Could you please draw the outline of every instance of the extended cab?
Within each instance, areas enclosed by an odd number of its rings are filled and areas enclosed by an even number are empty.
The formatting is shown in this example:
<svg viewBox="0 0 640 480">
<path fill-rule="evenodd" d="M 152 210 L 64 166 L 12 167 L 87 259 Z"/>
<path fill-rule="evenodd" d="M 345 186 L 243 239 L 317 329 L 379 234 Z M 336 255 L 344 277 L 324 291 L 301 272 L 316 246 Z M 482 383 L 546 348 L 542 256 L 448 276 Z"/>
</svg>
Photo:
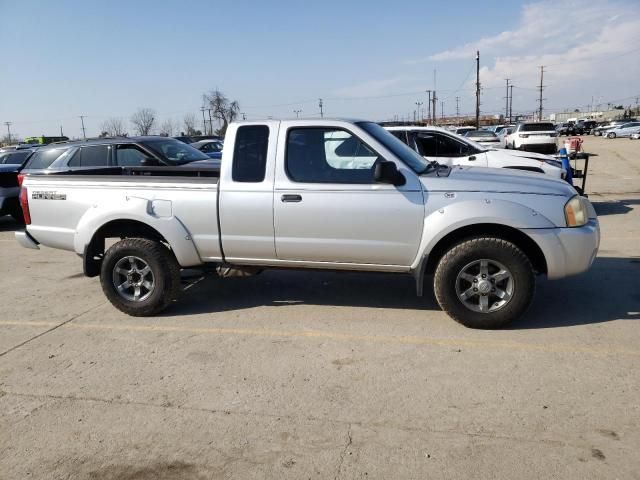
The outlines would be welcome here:
<svg viewBox="0 0 640 480">
<path fill-rule="evenodd" d="M 20 196 L 27 227 L 15 236 L 24 247 L 38 248 L 38 244 L 73 251 L 82 256 L 86 276 L 100 276 L 104 292 L 115 307 L 131 315 L 152 315 L 166 308 L 180 291 L 180 268 L 214 266 L 221 272 L 232 270 L 255 272 L 268 267 L 390 272 L 414 275 L 418 294 L 422 294 L 424 277 L 432 274 L 437 302 L 453 319 L 473 328 L 497 328 L 520 316 L 533 299 L 536 273 L 555 279 L 581 273 L 590 267 L 599 246 L 599 227 L 593 206 L 567 183 L 532 173 L 498 169 L 444 166 L 429 162 L 374 122 L 341 120 L 274 121 L 231 123 L 227 132 L 221 170 L 126 167 L 48 175 L 30 175 L 25 178 Z M 119 239 L 106 250 L 105 239 Z"/>
</svg>

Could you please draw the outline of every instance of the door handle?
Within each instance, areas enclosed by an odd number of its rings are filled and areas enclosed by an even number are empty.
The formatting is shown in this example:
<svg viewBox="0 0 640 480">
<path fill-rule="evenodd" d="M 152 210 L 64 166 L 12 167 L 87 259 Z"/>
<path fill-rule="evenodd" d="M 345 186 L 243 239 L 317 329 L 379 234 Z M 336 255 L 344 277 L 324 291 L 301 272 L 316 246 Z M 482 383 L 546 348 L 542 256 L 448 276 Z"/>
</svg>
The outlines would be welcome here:
<svg viewBox="0 0 640 480">
<path fill-rule="evenodd" d="M 476 156 L 472 155 L 473 156 L 469 156 L 468 160 L 470 161 L 474 161 L 476 160 Z"/>
<path fill-rule="evenodd" d="M 293 203 L 301 202 L 303 200 L 302 199 L 301 195 L 295 194 L 284 194 L 280 197 L 282 202 Z"/>
</svg>

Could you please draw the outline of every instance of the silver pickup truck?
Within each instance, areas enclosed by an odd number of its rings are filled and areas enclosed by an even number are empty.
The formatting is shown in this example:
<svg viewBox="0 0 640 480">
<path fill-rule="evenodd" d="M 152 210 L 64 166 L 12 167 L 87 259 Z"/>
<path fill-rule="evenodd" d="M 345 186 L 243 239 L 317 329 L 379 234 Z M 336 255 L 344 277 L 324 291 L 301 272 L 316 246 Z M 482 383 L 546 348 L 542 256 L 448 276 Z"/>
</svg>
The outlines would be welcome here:
<svg viewBox="0 0 640 480">
<path fill-rule="evenodd" d="M 116 308 L 135 316 L 154 315 L 167 307 L 180 293 L 180 268 L 215 266 L 220 273 L 235 272 L 253 273 L 268 267 L 390 272 L 412 274 L 420 296 L 425 278 L 432 278 L 438 303 L 452 318 L 469 327 L 495 329 L 520 316 L 533 300 L 536 273 L 555 280 L 587 270 L 596 256 L 600 235 L 596 214 L 590 203 L 565 182 L 532 173 L 499 169 L 445 166 L 429 162 L 374 122 L 339 120 L 268 121 L 231 124 L 227 130 L 221 170 L 128 167 L 47 175 L 26 176 L 20 195 L 27 231 L 15 233 L 20 244 L 31 249 L 40 245 L 77 252 L 82 258 L 86 276 L 100 276 L 104 293 Z M 106 239 L 119 239 L 106 250 Z"/>
</svg>

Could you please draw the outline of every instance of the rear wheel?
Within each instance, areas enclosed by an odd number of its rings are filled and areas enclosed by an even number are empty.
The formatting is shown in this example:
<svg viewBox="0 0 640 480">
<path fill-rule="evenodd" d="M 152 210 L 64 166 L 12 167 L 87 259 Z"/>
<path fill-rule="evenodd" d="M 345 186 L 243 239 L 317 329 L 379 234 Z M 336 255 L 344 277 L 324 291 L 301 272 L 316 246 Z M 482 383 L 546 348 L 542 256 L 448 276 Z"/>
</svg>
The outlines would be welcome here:
<svg viewBox="0 0 640 480">
<path fill-rule="evenodd" d="M 458 322 L 470 328 L 493 329 L 501 327 L 521 316 L 531 304 L 535 290 L 535 280 L 533 267 L 527 256 L 513 243 L 494 237 L 480 237 L 464 241 L 456 245 L 445 254 L 438 264 L 434 278 L 434 289 L 437 301 L 443 310 Z"/>
<path fill-rule="evenodd" d="M 104 293 L 114 306 L 125 313 L 134 316 L 147 316 L 156 314 L 168 307 L 171 302 L 177 297 L 180 291 L 180 268 L 175 258 L 169 249 L 159 242 L 140 238 L 127 238 L 113 245 L 106 253 L 101 266 L 101 282 Z"/>
</svg>

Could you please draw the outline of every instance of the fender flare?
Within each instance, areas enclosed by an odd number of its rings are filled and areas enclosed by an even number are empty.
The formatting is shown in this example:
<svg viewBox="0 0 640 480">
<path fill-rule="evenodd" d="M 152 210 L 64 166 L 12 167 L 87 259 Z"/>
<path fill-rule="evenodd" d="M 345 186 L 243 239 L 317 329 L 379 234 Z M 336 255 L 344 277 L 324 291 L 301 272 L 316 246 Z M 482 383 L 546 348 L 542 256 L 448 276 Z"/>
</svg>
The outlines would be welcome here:
<svg viewBox="0 0 640 480">
<path fill-rule="evenodd" d="M 428 215 L 424 221 L 422 237 L 416 258 L 411 266 L 411 272 L 416 281 L 417 294 L 421 297 L 425 270 L 429 254 L 438 243 L 446 236 L 462 228 L 483 224 L 490 224 L 509 227 L 515 229 L 528 236 L 523 229 L 544 229 L 557 227 L 548 218 L 531 208 L 513 201 L 488 199 L 486 200 L 470 200 L 452 204 L 442 208 Z"/>
<path fill-rule="evenodd" d="M 87 210 L 78 223 L 74 237 L 74 250 L 79 254 L 84 254 L 87 247 L 91 242 L 100 228 L 113 221 L 128 220 L 141 223 L 157 231 L 167 241 L 179 264 L 183 267 L 196 266 L 202 264 L 200 256 L 189 232 L 181 221 L 173 215 L 156 215 L 153 209 L 152 200 L 143 199 L 138 197 L 128 197 L 123 201 L 108 207 L 96 206 Z"/>
</svg>

